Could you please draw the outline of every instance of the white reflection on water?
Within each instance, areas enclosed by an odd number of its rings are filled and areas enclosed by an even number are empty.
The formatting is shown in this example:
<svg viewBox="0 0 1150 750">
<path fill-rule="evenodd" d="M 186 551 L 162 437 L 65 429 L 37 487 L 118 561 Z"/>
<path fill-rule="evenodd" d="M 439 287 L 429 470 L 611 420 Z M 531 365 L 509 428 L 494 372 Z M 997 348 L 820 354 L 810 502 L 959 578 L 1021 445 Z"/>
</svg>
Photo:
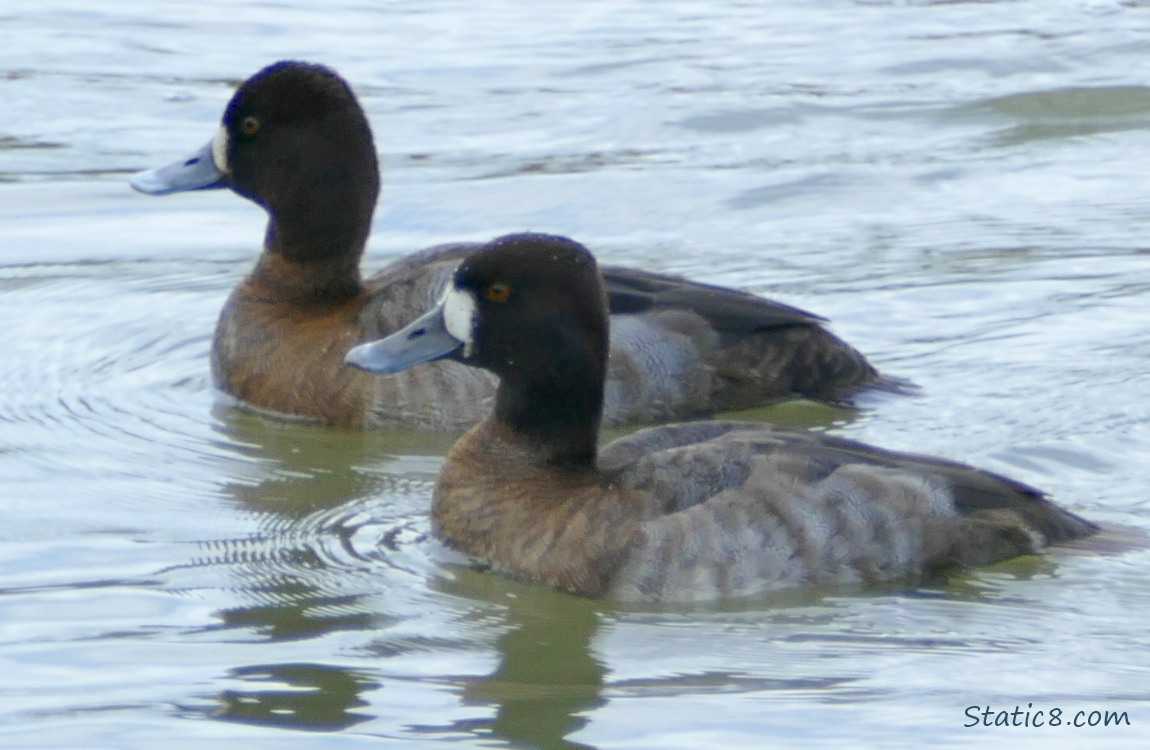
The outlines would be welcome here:
<svg viewBox="0 0 1150 750">
<path fill-rule="evenodd" d="M 276 58 L 300 57 L 332 64 L 353 82 L 373 121 L 387 174 L 368 265 L 438 242 L 529 229 L 572 233 L 608 259 L 749 288 L 831 317 L 836 330 L 887 369 L 923 385 L 922 397 L 878 399 L 858 415 L 793 407 L 773 414 L 886 445 L 966 459 L 1040 485 L 1085 516 L 1149 529 L 1145 318 L 1150 191 L 1141 159 L 1150 112 L 1147 9 L 1133 2 L 765 3 L 640 2 L 348 4 L 172 5 L 16 1 L 5 6 L 0 68 L 0 323 L 5 333 L 0 378 L 0 656 L 3 745 L 153 747 L 177 735 L 198 746 L 327 747 L 450 740 L 544 746 L 648 747 L 881 744 L 963 746 L 1000 741 L 1005 730 L 963 729 L 967 705 L 1130 710 L 1132 728 L 1009 731 L 1016 746 L 1144 746 L 1147 742 L 1146 553 L 1025 560 L 920 588 L 883 592 L 819 591 L 689 610 L 627 611 L 535 589 L 454 564 L 426 535 L 428 491 L 446 440 L 405 435 L 357 435 L 266 422 L 217 401 L 207 384 L 207 346 L 218 307 L 252 262 L 264 227 L 260 209 L 222 192 L 150 200 L 127 189 L 126 174 L 170 161 L 209 138 L 235 83 Z"/>
</svg>

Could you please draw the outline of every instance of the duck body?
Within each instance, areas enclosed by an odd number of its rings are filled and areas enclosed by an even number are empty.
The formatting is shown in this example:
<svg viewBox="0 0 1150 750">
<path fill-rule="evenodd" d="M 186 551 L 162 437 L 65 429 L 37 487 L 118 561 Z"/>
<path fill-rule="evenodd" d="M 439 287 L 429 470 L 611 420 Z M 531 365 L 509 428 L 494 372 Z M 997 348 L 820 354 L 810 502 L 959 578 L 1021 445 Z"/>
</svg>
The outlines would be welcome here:
<svg viewBox="0 0 1150 750">
<path fill-rule="evenodd" d="M 460 430 L 475 423 L 491 406 L 495 380 L 490 374 L 451 362 L 436 363 L 388 381 L 343 365 L 343 356 L 361 340 L 381 337 L 411 321 L 410 311 L 430 306 L 469 246 L 438 247 L 400 260 L 366 283 L 357 293 L 344 299 L 301 302 L 265 285 L 257 274 L 250 275 L 230 294 L 217 323 L 211 354 L 212 372 L 216 387 L 245 404 L 268 412 L 349 428 L 412 427 L 431 430 Z"/>
<path fill-rule="evenodd" d="M 435 532 L 447 543 L 498 571 L 545 582 L 578 594 L 641 602 L 701 601 L 809 585 L 912 583 L 949 568 L 973 567 L 1038 552 L 1047 545 L 1091 534 L 1095 526 L 1053 505 L 1037 489 L 957 463 L 884 451 L 851 441 L 757 423 L 703 422 L 651 427 L 603 447 L 595 471 L 558 474 L 532 460 L 533 451 L 491 418 L 467 433 L 450 451 L 435 491 L 432 510 Z"/>
<path fill-rule="evenodd" d="M 890 451 L 841 438 L 754 423 L 707 421 L 648 428 L 598 449 L 597 437 L 606 379 L 609 317 L 606 290 L 590 252 L 568 239 L 543 235 L 516 235 L 498 239 L 465 259 L 436 308 L 387 339 L 353 348 L 347 361 L 374 372 L 395 372 L 422 362 L 448 358 L 493 372 L 500 378 L 492 414 L 464 435 L 449 452 L 435 490 L 432 512 L 434 530 L 445 542 L 497 570 L 583 594 L 627 601 L 685 601 L 732 596 L 801 585 L 912 581 L 950 567 L 989 564 L 1093 533 L 1098 527 L 1052 504 L 1040 491 L 1005 477 L 942 459 Z"/>
<path fill-rule="evenodd" d="M 446 360 L 381 379 L 343 365 L 343 356 L 355 344 L 385 337 L 434 304 L 460 262 L 482 245 L 456 242 L 402 257 L 365 282 L 360 293 L 338 300 L 292 298 L 254 272 L 232 292 L 221 313 L 210 352 L 215 386 L 242 402 L 278 414 L 309 417 L 333 425 L 354 428 L 411 427 L 433 430 L 463 430 L 491 411 L 497 379 L 489 373 Z M 613 314 L 604 423 L 611 426 L 679 420 L 750 407 L 789 396 L 841 401 L 866 384 L 878 384 L 879 375 L 864 357 L 820 326 L 816 317 L 760 297 L 627 268 L 607 268 L 604 273 L 616 283 L 625 313 Z M 680 301 L 691 290 L 704 299 L 712 295 L 736 299 L 747 308 L 716 322 Z M 635 302 L 632 287 L 641 278 L 649 298 Z M 657 295 L 666 287 L 679 298 L 662 304 Z"/>
<path fill-rule="evenodd" d="M 359 269 L 379 189 L 378 163 L 367 117 L 345 81 L 323 66 L 285 60 L 263 69 L 243 84 L 228 105 L 216 137 L 192 158 L 133 177 L 133 186 L 152 195 L 225 186 L 263 206 L 270 216 L 263 251 L 253 270 L 232 293 L 221 312 L 211 351 L 215 386 L 244 404 L 259 409 L 347 428 L 396 427 L 453 430 L 471 426 L 491 409 L 496 381 L 490 374 L 445 361 L 393 379 L 372 378 L 342 366 L 343 357 L 354 344 L 388 336 L 427 308 L 448 283 L 457 265 L 479 246 L 476 242 L 444 245 L 405 256 L 363 281 Z M 842 403 L 865 388 L 903 389 L 905 383 L 880 375 L 864 356 L 827 330 L 821 317 L 750 294 L 638 269 L 607 267 L 604 272 L 613 321 L 604 420 L 606 424 L 642 424 L 697 417 L 795 396 Z"/>
</svg>

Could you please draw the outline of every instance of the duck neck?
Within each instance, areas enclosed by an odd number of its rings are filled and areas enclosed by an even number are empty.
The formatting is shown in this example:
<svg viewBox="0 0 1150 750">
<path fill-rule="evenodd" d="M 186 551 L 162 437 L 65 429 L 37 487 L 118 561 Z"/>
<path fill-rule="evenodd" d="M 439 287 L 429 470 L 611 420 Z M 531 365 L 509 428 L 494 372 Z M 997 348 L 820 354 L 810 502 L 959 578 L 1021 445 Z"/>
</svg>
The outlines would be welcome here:
<svg viewBox="0 0 1150 750">
<path fill-rule="evenodd" d="M 603 400 L 603 374 L 579 373 L 569 367 L 557 366 L 550 371 L 555 377 L 537 376 L 529 380 L 506 375 L 501 377 L 496 396 L 495 418 L 528 444 L 538 463 L 576 472 L 594 469 Z"/>
<path fill-rule="evenodd" d="M 359 266 L 369 234 L 379 189 L 378 168 L 373 151 L 366 155 L 317 170 L 321 177 L 290 186 L 270 205 L 263 255 L 254 274 L 283 288 L 281 293 L 294 298 L 339 299 L 355 296 L 362 288 Z"/>
<path fill-rule="evenodd" d="M 319 259 L 307 261 L 295 260 L 267 247 L 246 281 L 257 289 L 270 290 L 273 299 L 286 301 L 296 305 L 314 303 L 341 303 L 358 295 L 363 289 L 358 264 L 359 255 L 343 259 Z"/>
</svg>

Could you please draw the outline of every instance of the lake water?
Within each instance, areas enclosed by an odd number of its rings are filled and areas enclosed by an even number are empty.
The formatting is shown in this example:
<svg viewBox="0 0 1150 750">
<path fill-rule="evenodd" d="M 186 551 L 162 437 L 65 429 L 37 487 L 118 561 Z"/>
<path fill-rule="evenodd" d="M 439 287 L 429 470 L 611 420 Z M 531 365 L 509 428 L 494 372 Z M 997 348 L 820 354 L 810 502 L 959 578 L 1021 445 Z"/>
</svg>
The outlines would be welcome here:
<svg viewBox="0 0 1150 750">
<path fill-rule="evenodd" d="M 172 3 L 7 0 L 0 12 L 0 669 L 0 746 L 7 748 L 337 748 L 366 746 L 603 748 L 926 747 L 1146 747 L 1150 737 L 1150 551 L 1020 560 L 914 589 L 803 592 L 694 608 L 624 609 L 456 567 L 425 535 L 431 486 L 450 436 L 350 433 L 264 420 L 232 407 L 210 389 L 207 353 L 217 311 L 259 252 L 264 214 L 227 191 L 149 199 L 127 188 L 128 174 L 181 157 L 208 140 L 236 83 L 271 61 L 289 56 L 331 64 L 351 81 L 371 117 L 386 174 L 367 267 L 434 243 L 531 229 L 571 234 L 606 259 L 752 290 L 819 313 L 885 370 L 922 384 L 922 396 L 873 398 L 857 413 L 796 404 L 754 415 L 975 463 L 1041 486 L 1082 516 L 1150 531 L 1150 332 L 1150 4 L 1139 0 L 958 2 L 503 1 Z M 967 727 L 981 709 L 1062 712 L 1062 727 Z M 1126 711 L 1129 726 L 1069 727 L 1078 711 Z"/>
</svg>

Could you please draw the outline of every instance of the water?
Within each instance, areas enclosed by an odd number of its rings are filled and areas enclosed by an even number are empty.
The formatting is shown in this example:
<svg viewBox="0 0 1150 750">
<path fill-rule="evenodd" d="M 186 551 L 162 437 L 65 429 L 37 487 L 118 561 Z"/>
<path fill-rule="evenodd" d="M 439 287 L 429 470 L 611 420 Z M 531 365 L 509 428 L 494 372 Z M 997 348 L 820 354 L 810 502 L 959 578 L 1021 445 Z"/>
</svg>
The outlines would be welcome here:
<svg viewBox="0 0 1150 750">
<path fill-rule="evenodd" d="M 605 2 L 233 3 L 161 4 L 10 0 L 0 12 L 0 327 L 0 746 L 18 748 L 473 746 L 637 748 L 901 746 L 1144 747 L 1150 734 L 1149 552 L 1020 560 L 926 587 L 873 592 L 815 591 L 687 609 L 622 610 L 459 568 L 426 535 L 429 492 L 448 438 L 399 434 L 360 435 L 264 420 L 233 408 L 210 390 L 206 357 L 216 313 L 259 249 L 263 213 L 228 192 L 149 199 L 127 189 L 129 172 L 169 162 L 207 141 L 235 84 L 272 60 L 293 56 L 332 64 L 353 83 L 372 119 L 386 174 L 368 267 L 429 244 L 527 229 L 570 233 L 611 262 L 636 264 L 765 293 L 832 318 L 835 329 L 884 368 L 923 385 L 922 397 L 878 399 L 858 414 L 795 405 L 763 414 L 894 447 L 964 459 L 1041 486 L 1083 516 L 1150 531 L 1148 357 L 1150 185 L 1145 168 L 1150 112 L 1150 8 L 1143 2 Z M 1129 727 L 966 728 L 968 706 L 1028 710 L 1127 711 Z"/>
</svg>

